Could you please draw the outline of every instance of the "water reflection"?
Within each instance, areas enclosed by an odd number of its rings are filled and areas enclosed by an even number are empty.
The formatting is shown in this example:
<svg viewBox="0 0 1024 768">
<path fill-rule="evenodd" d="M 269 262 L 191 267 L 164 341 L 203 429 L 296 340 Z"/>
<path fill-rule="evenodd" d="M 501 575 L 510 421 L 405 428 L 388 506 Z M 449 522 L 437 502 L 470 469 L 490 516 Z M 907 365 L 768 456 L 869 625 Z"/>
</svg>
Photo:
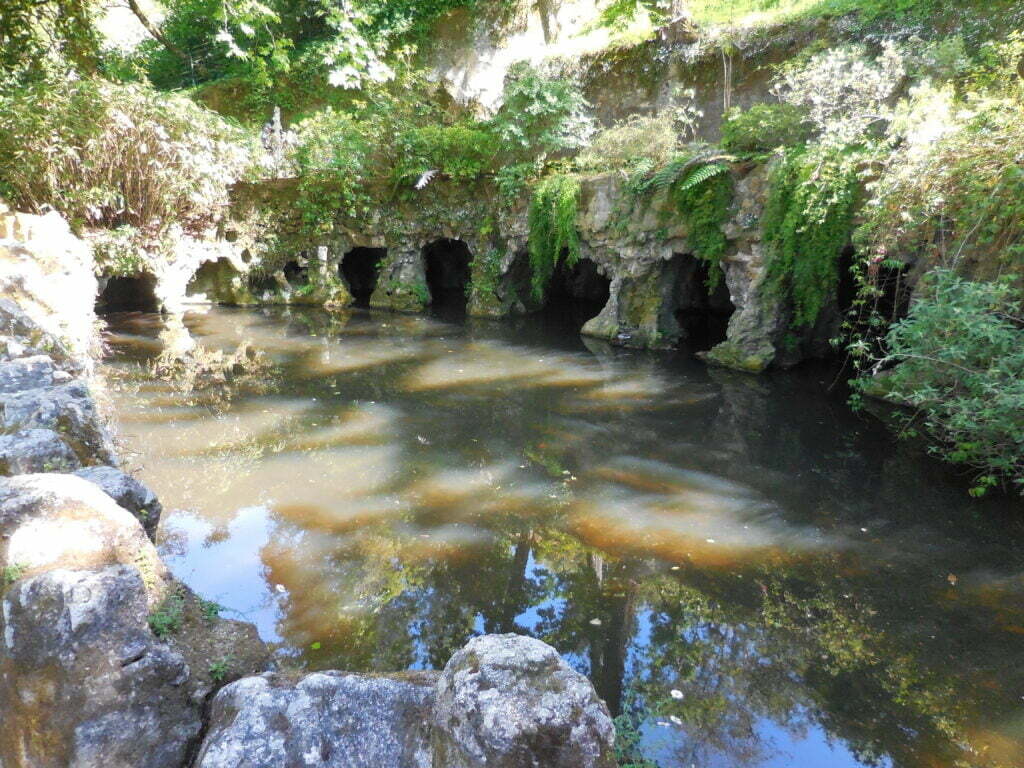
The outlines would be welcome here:
<svg viewBox="0 0 1024 768">
<path fill-rule="evenodd" d="M 969 501 L 955 477 L 850 413 L 807 375 L 760 379 L 704 369 L 677 358 L 624 353 L 530 321 L 450 325 L 420 317 L 214 310 L 177 324 L 142 314 L 112 319 L 107 365 L 124 438 L 167 509 L 161 543 L 173 569 L 201 593 L 255 622 L 288 664 L 366 670 L 438 667 L 473 633 L 517 631 L 542 637 L 591 678 L 614 711 L 634 715 L 643 751 L 662 766 L 1018 766 L 1024 763 L 1024 540 L 1013 500 Z M 170 348 L 192 360 L 234 359 L 227 375 L 203 380 L 168 368 L 154 376 L 153 361 Z M 259 358 L 258 377 L 246 367 Z"/>
</svg>

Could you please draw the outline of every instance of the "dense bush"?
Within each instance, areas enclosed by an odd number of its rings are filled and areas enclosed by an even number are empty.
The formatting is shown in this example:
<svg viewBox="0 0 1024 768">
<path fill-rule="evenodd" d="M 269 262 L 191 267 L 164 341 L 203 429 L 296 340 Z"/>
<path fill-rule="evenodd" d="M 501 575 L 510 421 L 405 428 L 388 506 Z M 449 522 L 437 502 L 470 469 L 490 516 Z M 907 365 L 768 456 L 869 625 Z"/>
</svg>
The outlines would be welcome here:
<svg viewBox="0 0 1024 768">
<path fill-rule="evenodd" d="M 984 71 L 984 79 L 961 98 L 952 86 L 936 87 L 929 84 L 921 85 L 899 109 L 888 133 L 894 149 L 881 163 L 865 222 L 858 231 L 858 243 L 866 250 L 912 254 L 934 263 L 956 268 L 969 259 L 985 263 L 988 276 L 1008 269 L 1024 275 L 1024 88 L 1016 70 L 1024 54 L 1024 40 L 1019 37 L 991 49 L 993 61 Z"/>
<path fill-rule="evenodd" d="M 734 108 L 728 112 L 722 126 L 722 147 L 728 151 L 739 154 L 751 154 L 766 153 L 780 147 L 798 145 L 809 140 L 813 132 L 806 109 L 796 105 L 783 103 L 777 104 L 762 103 L 745 110 Z"/>
<path fill-rule="evenodd" d="M 134 227 L 147 236 L 158 235 L 175 222 L 198 232 L 219 216 L 227 202 L 228 187 L 248 170 L 253 155 L 243 132 L 184 97 L 159 93 L 144 85 L 119 85 L 93 78 L 38 83 L 0 94 L 0 194 L 26 210 L 38 211 L 49 204 L 65 215 L 77 227 Z"/>
<path fill-rule="evenodd" d="M 974 492 L 977 496 L 1005 479 L 1024 491 L 1024 310 L 1019 289 L 1008 280 L 989 283 L 967 282 L 949 270 L 938 270 L 930 274 L 907 318 L 891 327 L 887 337 L 888 354 L 877 362 L 878 369 L 896 363 L 896 367 L 882 375 L 887 396 L 914 409 L 905 419 L 907 430 L 921 429 L 936 442 L 935 451 L 948 460 L 970 466 L 980 474 Z"/>
<path fill-rule="evenodd" d="M 642 164 L 660 165 L 669 161 L 680 149 L 680 139 L 673 117 L 664 114 L 655 116 L 634 115 L 621 121 L 615 125 L 599 132 L 588 147 L 580 155 L 576 163 L 583 170 L 630 169 Z"/>
<path fill-rule="evenodd" d="M 525 159 L 579 149 L 587 145 L 595 131 L 594 121 L 587 111 L 588 106 L 578 85 L 566 79 L 548 77 L 527 63 L 513 65 L 506 78 L 503 105 L 491 122 L 492 129 L 505 144 L 512 159 Z"/>
</svg>

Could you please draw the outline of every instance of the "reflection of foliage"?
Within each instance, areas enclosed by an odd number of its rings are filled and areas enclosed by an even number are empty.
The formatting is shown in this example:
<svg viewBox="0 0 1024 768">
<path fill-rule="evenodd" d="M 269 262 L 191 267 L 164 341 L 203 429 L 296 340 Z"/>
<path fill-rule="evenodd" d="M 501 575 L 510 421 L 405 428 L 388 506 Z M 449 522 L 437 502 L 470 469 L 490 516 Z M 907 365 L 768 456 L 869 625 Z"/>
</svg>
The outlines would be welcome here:
<svg viewBox="0 0 1024 768">
<path fill-rule="evenodd" d="M 183 353 L 172 350 L 164 350 L 148 367 L 148 376 L 171 383 L 176 391 L 193 401 L 216 407 L 222 407 L 239 391 L 262 393 L 270 391 L 274 387 L 273 364 L 265 353 L 242 343 L 234 352 L 228 353 L 220 349 L 208 349 L 200 346 Z"/>
</svg>

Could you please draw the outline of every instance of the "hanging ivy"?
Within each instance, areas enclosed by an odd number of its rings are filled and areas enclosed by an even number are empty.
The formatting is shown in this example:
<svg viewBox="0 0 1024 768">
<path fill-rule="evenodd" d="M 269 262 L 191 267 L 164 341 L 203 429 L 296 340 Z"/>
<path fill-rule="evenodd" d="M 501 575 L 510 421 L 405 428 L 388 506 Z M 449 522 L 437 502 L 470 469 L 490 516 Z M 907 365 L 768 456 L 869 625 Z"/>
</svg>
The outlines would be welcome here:
<svg viewBox="0 0 1024 768">
<path fill-rule="evenodd" d="M 580 257 L 580 239 L 576 223 L 579 210 L 580 182 L 577 177 L 568 175 L 554 175 L 541 180 L 535 187 L 529 210 L 529 258 L 532 276 L 531 286 L 534 299 L 541 300 L 551 278 L 564 254 L 564 264 L 570 267 L 576 264 Z"/>
<path fill-rule="evenodd" d="M 791 301 L 794 310 L 793 327 L 813 326 L 827 302 L 835 295 L 839 280 L 839 256 L 851 240 L 859 190 L 858 169 L 859 153 L 855 150 L 819 146 L 812 149 L 800 148 L 787 151 L 771 175 L 770 190 L 762 221 L 768 259 L 768 279 L 774 290 Z"/>
</svg>

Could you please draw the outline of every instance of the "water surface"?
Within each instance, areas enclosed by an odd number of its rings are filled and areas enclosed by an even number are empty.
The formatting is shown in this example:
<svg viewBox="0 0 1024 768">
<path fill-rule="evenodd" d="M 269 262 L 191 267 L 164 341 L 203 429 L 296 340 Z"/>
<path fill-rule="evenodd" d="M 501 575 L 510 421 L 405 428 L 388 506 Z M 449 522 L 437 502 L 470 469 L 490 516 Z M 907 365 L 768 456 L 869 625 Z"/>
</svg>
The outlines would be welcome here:
<svg viewBox="0 0 1024 768">
<path fill-rule="evenodd" d="M 129 461 L 165 503 L 160 546 L 174 573 L 228 613 L 254 622 L 285 664 L 314 669 L 385 670 L 440 667 L 471 635 L 518 631 L 542 638 L 591 678 L 614 712 L 631 715 L 647 757 L 666 767 L 1019 766 L 1024 764 L 1024 544 L 1019 499 L 971 501 L 965 480 L 846 408 L 841 395 L 826 393 L 829 374 L 809 372 L 758 378 L 705 368 L 682 355 L 633 354 L 581 339 L 563 321 L 455 322 L 392 314 L 216 310 L 179 319 L 140 314 L 110 316 L 105 365 Z M 195 361 L 233 356 L 224 378 L 213 383 L 169 361 L 185 352 Z"/>
</svg>

